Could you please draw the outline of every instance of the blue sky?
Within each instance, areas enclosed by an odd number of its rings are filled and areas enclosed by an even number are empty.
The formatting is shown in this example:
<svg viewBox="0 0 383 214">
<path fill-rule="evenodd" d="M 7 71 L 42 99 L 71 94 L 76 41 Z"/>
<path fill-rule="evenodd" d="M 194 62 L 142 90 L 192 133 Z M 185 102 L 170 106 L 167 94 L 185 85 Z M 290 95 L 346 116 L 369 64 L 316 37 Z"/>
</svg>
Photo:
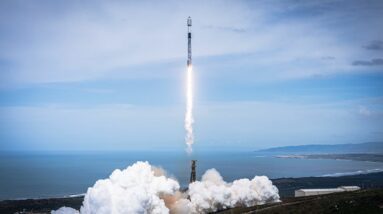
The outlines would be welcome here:
<svg viewBox="0 0 383 214">
<path fill-rule="evenodd" d="M 22 1 L 0 1 L 0 150 L 129 150 L 184 149 L 184 131 L 186 52 L 186 17 L 193 16 L 193 63 L 195 75 L 195 149 L 255 149 L 287 145 L 313 144 L 356 143 L 383 140 L 383 56 L 382 1 L 348 1 L 340 0 L 326 1 L 97 1 L 54 1 L 42 0 Z"/>
</svg>

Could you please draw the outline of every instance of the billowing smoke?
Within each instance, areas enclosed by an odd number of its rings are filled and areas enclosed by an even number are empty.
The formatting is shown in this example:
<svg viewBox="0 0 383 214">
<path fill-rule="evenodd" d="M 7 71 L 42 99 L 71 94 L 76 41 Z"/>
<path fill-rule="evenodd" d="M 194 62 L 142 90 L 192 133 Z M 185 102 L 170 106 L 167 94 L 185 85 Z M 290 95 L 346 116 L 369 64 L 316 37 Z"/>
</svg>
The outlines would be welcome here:
<svg viewBox="0 0 383 214">
<path fill-rule="evenodd" d="M 189 65 L 187 69 L 186 91 L 186 105 L 185 122 L 184 127 L 185 125 L 186 134 L 185 139 L 187 146 L 187 152 L 190 154 L 192 151 L 192 145 L 194 142 L 193 125 L 194 121 L 193 114 L 193 70 L 191 65 Z"/>
<path fill-rule="evenodd" d="M 219 210 L 239 206 L 251 206 L 270 202 L 274 202 L 279 200 L 278 190 L 266 176 L 256 176 L 252 180 L 246 179 L 240 179 L 230 183 L 225 182 L 219 173 L 214 169 L 207 170 L 201 180 L 190 184 L 187 192 L 181 192 L 179 183 L 175 179 L 167 177 L 165 172 L 161 169 L 153 167 L 147 162 L 138 162 L 124 170 L 116 170 L 111 174 L 109 178 L 97 181 L 94 186 L 89 188 L 86 194 L 80 212 L 71 208 L 63 207 L 51 213 L 54 214 L 102 214 L 111 213 L 115 214 L 132 213 L 180 213 L 184 214 L 213 212 Z"/>
<path fill-rule="evenodd" d="M 179 188 L 179 183 L 173 179 L 165 177 L 161 171 L 154 168 L 147 162 L 138 162 L 122 171 L 118 169 L 113 172 L 108 179 L 101 180 L 97 181 L 93 187 L 89 188 L 85 196 L 83 204 L 80 211 L 84 214 L 90 214 L 95 213 L 99 214 L 120 213 L 151 213 L 155 214 L 164 213 L 168 213 L 169 209 L 165 205 L 164 200 L 160 198 L 160 195 L 174 195 Z"/>
<path fill-rule="evenodd" d="M 79 211 L 75 210 L 75 209 L 68 207 L 64 207 L 66 206 L 62 207 L 59 209 L 55 211 L 52 211 L 51 214 L 79 214 Z"/>
<path fill-rule="evenodd" d="M 210 169 L 205 172 L 201 181 L 197 181 L 189 185 L 188 193 L 195 212 L 199 213 L 212 212 L 223 209 L 241 206 L 247 207 L 262 204 L 269 202 L 274 202 L 279 200 L 278 190 L 266 176 L 255 176 L 252 180 L 246 179 L 240 179 L 230 183 L 226 183 L 216 169 Z"/>
</svg>

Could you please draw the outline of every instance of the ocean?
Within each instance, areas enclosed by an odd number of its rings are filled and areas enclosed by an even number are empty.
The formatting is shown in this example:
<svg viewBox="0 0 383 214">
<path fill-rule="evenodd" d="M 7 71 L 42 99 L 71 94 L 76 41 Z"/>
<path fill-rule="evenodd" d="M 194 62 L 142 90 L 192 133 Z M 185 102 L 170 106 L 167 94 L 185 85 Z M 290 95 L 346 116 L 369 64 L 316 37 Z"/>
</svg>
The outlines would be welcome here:
<svg viewBox="0 0 383 214">
<path fill-rule="evenodd" d="M 99 179 L 107 178 L 114 169 L 123 169 L 137 161 L 149 161 L 150 164 L 161 167 L 167 171 L 168 175 L 176 178 L 184 188 L 188 183 L 190 172 L 190 159 L 197 159 L 197 178 L 200 178 L 204 171 L 211 168 L 216 168 L 227 182 L 240 178 L 252 178 L 256 175 L 265 175 L 271 178 L 317 176 L 336 176 L 371 172 L 383 170 L 383 163 L 361 161 L 339 160 L 278 158 L 270 156 L 260 156 L 253 152 L 245 151 L 205 151 L 195 152 L 192 156 L 188 156 L 184 151 L 131 151 L 129 152 L 24 152 L 0 153 L 0 200 L 11 199 L 38 198 L 60 197 L 81 194 L 86 192 L 88 187 L 92 186 Z"/>
</svg>

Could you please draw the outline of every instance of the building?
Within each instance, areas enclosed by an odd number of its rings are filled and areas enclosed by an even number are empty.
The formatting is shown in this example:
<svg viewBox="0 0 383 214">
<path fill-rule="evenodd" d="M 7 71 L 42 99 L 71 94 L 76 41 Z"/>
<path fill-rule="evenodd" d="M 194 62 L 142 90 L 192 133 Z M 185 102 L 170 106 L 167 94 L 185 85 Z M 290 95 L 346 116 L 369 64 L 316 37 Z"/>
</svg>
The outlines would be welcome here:
<svg viewBox="0 0 383 214">
<path fill-rule="evenodd" d="M 353 191 L 360 190 L 360 187 L 356 186 L 341 186 L 337 188 L 313 189 L 303 189 L 295 190 L 295 197 L 309 196 L 326 194 L 344 192 L 349 191 Z"/>
</svg>

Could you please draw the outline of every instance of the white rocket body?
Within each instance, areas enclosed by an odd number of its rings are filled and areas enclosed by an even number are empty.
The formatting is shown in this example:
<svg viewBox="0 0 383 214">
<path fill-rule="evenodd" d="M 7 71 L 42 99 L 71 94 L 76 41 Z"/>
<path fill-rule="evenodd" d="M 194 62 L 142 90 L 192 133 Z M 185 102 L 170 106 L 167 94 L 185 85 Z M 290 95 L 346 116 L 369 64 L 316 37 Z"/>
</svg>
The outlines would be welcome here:
<svg viewBox="0 0 383 214">
<path fill-rule="evenodd" d="M 192 65 L 192 57 L 191 40 L 191 31 L 192 21 L 190 15 L 187 20 L 188 32 L 188 54 L 187 65 L 188 67 Z"/>
</svg>

